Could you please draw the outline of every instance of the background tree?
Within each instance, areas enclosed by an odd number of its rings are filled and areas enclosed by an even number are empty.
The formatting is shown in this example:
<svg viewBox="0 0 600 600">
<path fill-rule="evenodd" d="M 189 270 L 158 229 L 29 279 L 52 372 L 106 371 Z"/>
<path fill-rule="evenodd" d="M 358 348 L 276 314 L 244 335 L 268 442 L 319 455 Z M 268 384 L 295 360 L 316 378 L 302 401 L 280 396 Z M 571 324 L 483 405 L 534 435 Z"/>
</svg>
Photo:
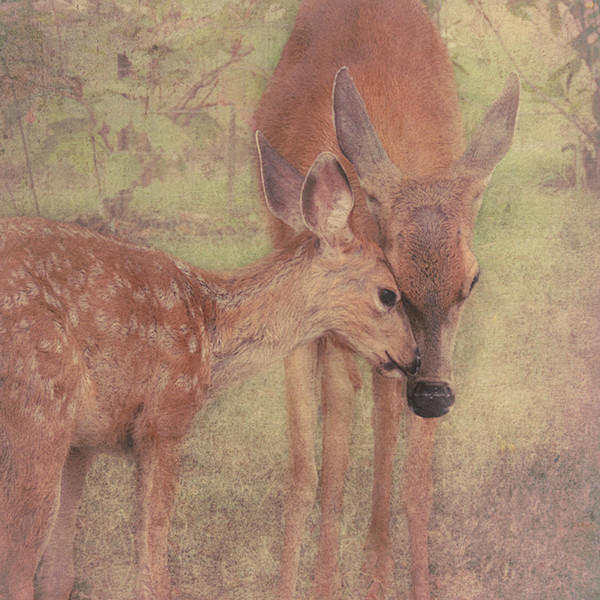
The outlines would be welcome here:
<svg viewBox="0 0 600 600">
<path fill-rule="evenodd" d="M 546 19 L 553 35 L 565 44 L 565 61 L 547 74 L 545 80 L 535 81 L 525 73 L 521 65 L 514 57 L 508 41 L 503 39 L 497 26 L 487 12 L 482 0 L 468 0 L 483 16 L 499 39 L 527 86 L 546 102 L 553 106 L 576 127 L 580 135 L 580 144 L 567 144 L 562 150 L 574 150 L 575 179 L 580 179 L 585 186 L 594 189 L 600 188 L 600 0 L 506 0 L 506 6 L 512 14 L 522 19 L 533 20 Z"/>
<path fill-rule="evenodd" d="M 139 190 L 187 174 L 210 176 L 227 172 L 231 205 L 235 203 L 235 181 L 253 156 L 249 126 L 252 107 L 265 84 L 270 49 L 255 43 L 267 29 L 285 34 L 285 23 L 290 23 L 295 10 L 263 0 L 241 0 L 225 3 L 209 0 L 200 3 L 181 0 L 167 3 L 154 0 L 113 2 L 92 0 L 86 3 L 9 1 L 0 3 L 0 111 L 2 115 L 2 162 L 0 166 L 9 202 L 5 203 L 5 212 L 35 212 L 63 218 L 70 208 L 81 211 L 82 199 L 87 212 L 99 212 L 106 219 L 122 218 Z M 44 197 L 42 208 L 38 204 L 38 196 Z"/>
</svg>

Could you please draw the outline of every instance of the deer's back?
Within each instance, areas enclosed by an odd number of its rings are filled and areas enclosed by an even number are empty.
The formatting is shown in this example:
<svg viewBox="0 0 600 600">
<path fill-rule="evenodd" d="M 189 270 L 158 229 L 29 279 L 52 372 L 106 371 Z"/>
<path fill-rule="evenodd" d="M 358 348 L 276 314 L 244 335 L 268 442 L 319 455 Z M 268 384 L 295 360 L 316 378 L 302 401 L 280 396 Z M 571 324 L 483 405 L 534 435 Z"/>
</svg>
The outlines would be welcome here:
<svg viewBox="0 0 600 600">
<path fill-rule="evenodd" d="M 309 0 L 301 4 L 292 32 L 263 97 L 256 116 L 256 125 L 279 152 L 304 174 L 320 151 L 328 150 L 340 156 L 334 132 L 332 114 L 332 88 L 336 72 L 343 66 L 347 66 L 363 98 L 372 123 L 392 161 L 408 176 L 423 176 L 439 174 L 448 168 L 462 153 L 464 141 L 461 116 L 450 59 L 444 44 L 421 3 L 416 0 Z M 355 172 L 346 160 L 344 166 L 349 174 L 357 199 L 361 202 Z"/>
</svg>

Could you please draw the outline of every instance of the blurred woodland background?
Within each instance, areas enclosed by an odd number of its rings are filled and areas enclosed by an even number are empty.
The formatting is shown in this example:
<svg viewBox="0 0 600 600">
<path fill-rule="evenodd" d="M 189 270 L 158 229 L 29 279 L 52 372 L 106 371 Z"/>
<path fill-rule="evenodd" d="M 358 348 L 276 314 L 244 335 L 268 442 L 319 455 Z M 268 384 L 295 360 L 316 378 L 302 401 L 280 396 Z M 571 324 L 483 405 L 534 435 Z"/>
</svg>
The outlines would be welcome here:
<svg viewBox="0 0 600 600">
<path fill-rule="evenodd" d="M 441 420 L 435 459 L 435 492 L 430 541 L 434 598 L 441 600 L 591 600 L 600 598 L 600 320 L 600 1 L 596 0 L 430 0 L 426 3 L 451 52 L 468 135 L 474 130 L 511 69 L 519 72 L 523 82 L 522 104 L 513 148 L 497 168 L 484 199 L 473 244 L 482 269 L 481 281 L 466 306 L 455 354 L 457 401 L 455 411 Z M 252 115 L 293 24 L 298 0 L 0 0 L 0 215 L 35 214 L 73 221 L 153 246 L 209 269 L 228 269 L 264 255 L 270 248 L 258 193 Z M 170 564 L 177 600 L 263 599 L 273 594 L 281 545 L 283 488 L 287 452 L 281 366 L 220 397 L 199 415 L 185 451 L 171 537 Z M 89 476 L 79 519 L 74 600 L 132 599 L 135 582 L 132 468 L 120 457 L 99 458 Z M 364 366 L 364 384 L 358 400 L 343 519 L 341 556 L 345 598 L 358 598 L 362 549 L 368 521 L 372 468 L 370 377 Z M 394 596 L 407 597 L 408 573 L 405 526 L 396 495 L 393 528 L 397 557 Z M 298 597 L 307 597 L 318 532 L 318 510 L 315 506 L 304 547 Z M 403 446 L 399 443 L 397 466 L 400 473 Z"/>
</svg>

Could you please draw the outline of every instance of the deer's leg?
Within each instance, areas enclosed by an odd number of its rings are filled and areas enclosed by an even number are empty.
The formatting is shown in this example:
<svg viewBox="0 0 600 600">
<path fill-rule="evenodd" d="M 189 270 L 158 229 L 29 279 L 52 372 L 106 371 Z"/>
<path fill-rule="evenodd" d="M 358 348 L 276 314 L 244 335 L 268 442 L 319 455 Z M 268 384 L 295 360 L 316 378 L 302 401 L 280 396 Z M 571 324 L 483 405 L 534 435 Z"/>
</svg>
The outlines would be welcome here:
<svg viewBox="0 0 600 600">
<path fill-rule="evenodd" d="M 373 394 L 374 400 L 372 418 L 374 433 L 374 478 L 371 517 L 365 549 L 365 561 L 363 567 L 363 573 L 367 592 L 366 597 L 373 600 L 385 597 L 392 585 L 394 564 L 390 530 L 393 464 L 400 423 L 400 417 L 405 399 L 405 382 L 382 377 L 374 371 L 373 376 Z"/>
<path fill-rule="evenodd" d="M 321 354 L 322 366 L 322 391 L 323 443 L 321 486 L 321 523 L 319 545 L 315 567 L 314 598 L 318 600 L 337 597 L 341 592 L 341 582 L 338 567 L 339 539 L 340 523 L 343 500 L 344 477 L 348 466 L 350 441 L 353 421 L 353 404 L 356 390 L 360 385 L 360 376 L 354 359 L 350 351 L 341 348 L 328 340 Z"/>
<path fill-rule="evenodd" d="M 432 505 L 433 491 L 432 460 L 437 423 L 437 419 L 423 419 L 409 412 L 407 446 L 403 472 L 403 486 L 401 492 L 401 496 L 408 526 L 412 582 L 412 596 L 414 600 L 430 600 L 429 575 L 428 539 L 428 526 Z"/>
<path fill-rule="evenodd" d="M 168 537 L 171 512 L 175 496 L 179 462 L 180 440 L 163 439 L 153 431 L 135 443 L 138 461 L 137 490 L 138 507 L 137 512 L 136 543 L 139 569 L 137 592 L 137 600 L 168 600 L 170 591 L 170 577 L 168 567 Z"/>
<path fill-rule="evenodd" d="M 40 600 L 67 600 L 73 587 L 74 579 L 74 541 L 76 530 L 76 520 L 86 475 L 93 457 L 92 452 L 76 449 L 71 449 L 62 471 L 60 500 L 60 504 L 56 521 L 48 544 L 44 552 L 37 578 Z"/>
<path fill-rule="evenodd" d="M 317 370 L 317 341 L 297 349 L 284 360 L 285 368 L 286 399 L 288 423 L 289 459 L 285 495 L 284 514 L 284 538 L 281 558 L 277 596 L 278 600 L 292 599 L 296 583 L 300 551 L 306 520 L 314 504 L 318 480 L 315 458 L 315 436 L 317 405 L 316 392 Z"/>
</svg>

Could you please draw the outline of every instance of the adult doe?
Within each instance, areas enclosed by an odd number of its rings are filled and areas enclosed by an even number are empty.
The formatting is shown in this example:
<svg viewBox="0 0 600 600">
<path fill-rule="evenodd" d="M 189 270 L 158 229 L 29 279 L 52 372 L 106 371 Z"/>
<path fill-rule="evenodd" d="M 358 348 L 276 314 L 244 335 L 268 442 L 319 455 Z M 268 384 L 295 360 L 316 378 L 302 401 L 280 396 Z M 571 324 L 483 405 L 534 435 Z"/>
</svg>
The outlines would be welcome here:
<svg viewBox="0 0 600 600">
<path fill-rule="evenodd" d="M 419 358 L 407 318 L 400 307 L 398 287 L 381 250 L 371 241 L 354 234 L 347 220 L 353 205 L 352 191 L 341 167 L 332 154 L 321 154 L 304 179 L 259 136 L 264 192 L 274 214 L 297 228 L 304 224 L 310 234 L 302 233 L 285 248 L 233 273 L 209 274 L 157 252 L 69 225 L 32 217 L 0 220 L 0 599 L 32 600 L 35 569 L 42 556 L 37 580 L 41 599 L 67 600 L 73 583 L 73 540 L 77 510 L 85 476 L 93 456 L 102 451 L 127 451 L 137 462 L 137 520 L 136 543 L 139 564 L 138 599 L 166 600 L 170 586 L 166 557 L 169 517 L 174 498 L 180 445 L 196 412 L 212 394 L 324 334 L 339 335 L 383 374 L 394 377 L 417 371 Z"/>
<path fill-rule="evenodd" d="M 282 155 L 302 173 L 320 151 L 341 152 L 356 197 L 353 225 L 381 245 L 401 286 L 402 298 L 424 361 L 417 377 L 392 381 L 373 373 L 375 450 L 372 510 L 363 570 L 368 597 L 381 598 L 392 584 L 393 564 L 390 532 L 390 507 L 393 459 L 405 397 L 415 416 L 410 416 L 402 493 L 409 529 L 413 595 L 420 600 L 429 599 L 427 533 L 432 495 L 431 464 L 436 418 L 448 412 L 454 401 L 452 355 L 462 306 L 479 277 L 479 266 L 471 250 L 472 232 L 484 189 L 496 165 L 511 145 L 519 99 L 519 79 L 512 74 L 465 150 L 462 121 L 451 62 L 437 31 L 419 0 L 303 0 L 295 24 L 257 111 L 256 123 Z M 337 562 L 340 513 L 352 420 L 352 400 L 360 380 L 347 349 L 329 340 L 326 352 L 319 353 L 320 369 L 307 369 L 316 359 L 317 343 L 298 349 L 286 359 L 287 399 L 290 424 L 289 482 L 285 512 L 285 529 L 278 598 L 290 598 L 294 593 L 303 527 L 314 502 L 317 480 L 314 450 L 313 414 L 318 403 L 312 390 L 321 389 L 324 425 L 320 537 L 314 577 L 314 598 L 330 598 L 340 590 Z M 272 222 L 272 236 L 276 246 L 283 245 L 295 234 L 287 224 Z M 319 386 L 312 381 L 313 373 L 324 373 Z"/>
</svg>

